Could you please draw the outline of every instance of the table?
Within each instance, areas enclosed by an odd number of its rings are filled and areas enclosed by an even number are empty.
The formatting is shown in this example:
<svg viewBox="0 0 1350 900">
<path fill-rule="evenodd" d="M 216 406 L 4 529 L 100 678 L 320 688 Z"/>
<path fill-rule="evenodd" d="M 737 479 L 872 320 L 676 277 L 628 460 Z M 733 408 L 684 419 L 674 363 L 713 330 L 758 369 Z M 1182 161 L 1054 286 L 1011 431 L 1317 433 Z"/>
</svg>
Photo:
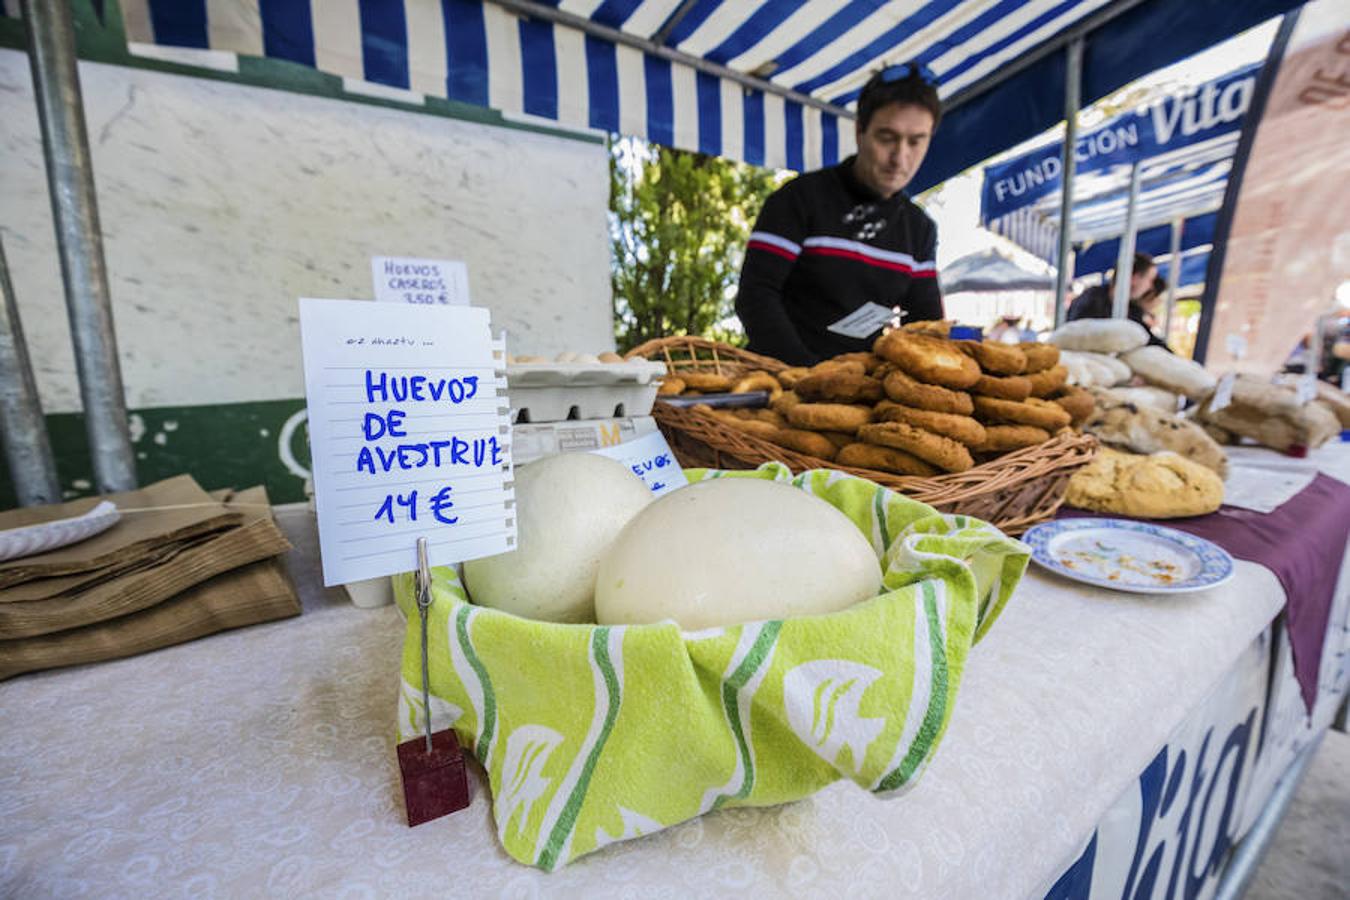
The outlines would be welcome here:
<svg viewBox="0 0 1350 900">
<path fill-rule="evenodd" d="M 1172 598 L 1107 593 L 1031 571 L 987 639 L 973 650 L 947 735 L 922 780 L 902 798 L 883 802 L 844 782 L 803 801 L 774 808 L 723 810 L 636 841 L 615 845 L 549 875 L 510 861 L 497 843 L 483 782 L 474 764 L 471 808 L 412 830 L 404 824 L 393 737 L 403 624 L 396 608 L 360 609 L 320 585 L 313 517 L 303 507 L 279 508 L 278 519 L 297 546 L 289 561 L 305 607 L 304 615 L 117 662 L 29 675 L 0 685 L 0 896 L 422 896 L 452 892 L 469 896 L 717 896 L 751 888 L 757 895 L 805 896 L 845 888 L 851 896 L 1042 897 L 1076 858 L 1105 815 L 1133 786 L 1177 728 L 1247 660 L 1285 602 L 1279 583 L 1265 568 L 1239 560 L 1235 580 L 1209 591 Z"/>
</svg>

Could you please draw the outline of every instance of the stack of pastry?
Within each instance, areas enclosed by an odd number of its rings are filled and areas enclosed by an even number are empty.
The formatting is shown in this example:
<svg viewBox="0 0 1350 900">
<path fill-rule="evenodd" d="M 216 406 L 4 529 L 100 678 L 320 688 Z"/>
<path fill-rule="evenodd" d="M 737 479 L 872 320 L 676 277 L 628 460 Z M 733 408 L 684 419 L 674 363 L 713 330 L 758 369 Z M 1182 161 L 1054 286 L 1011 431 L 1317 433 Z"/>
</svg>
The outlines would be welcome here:
<svg viewBox="0 0 1350 900">
<path fill-rule="evenodd" d="M 944 323 L 928 323 L 891 332 L 878 339 L 871 353 L 849 353 L 808 368 L 789 368 L 774 376 L 784 389 L 767 410 L 710 411 L 730 425 L 795 451 L 846 466 L 879 470 L 902 475 L 930 476 L 946 472 L 961 472 L 997 455 L 1048 441 L 1053 434 L 1085 418 L 1092 411 L 1092 398 L 1086 391 L 1066 386 L 1066 369 L 1058 364 L 1058 348 L 1046 344 L 1012 345 L 947 339 Z"/>
<path fill-rule="evenodd" d="M 782 393 L 782 386 L 774 376 L 764 371 L 753 371 L 743 375 L 733 375 L 717 372 L 695 371 L 680 372 L 664 377 L 658 389 L 659 396 L 701 396 L 706 394 L 745 393 L 768 390 L 771 400 L 776 399 Z"/>
</svg>

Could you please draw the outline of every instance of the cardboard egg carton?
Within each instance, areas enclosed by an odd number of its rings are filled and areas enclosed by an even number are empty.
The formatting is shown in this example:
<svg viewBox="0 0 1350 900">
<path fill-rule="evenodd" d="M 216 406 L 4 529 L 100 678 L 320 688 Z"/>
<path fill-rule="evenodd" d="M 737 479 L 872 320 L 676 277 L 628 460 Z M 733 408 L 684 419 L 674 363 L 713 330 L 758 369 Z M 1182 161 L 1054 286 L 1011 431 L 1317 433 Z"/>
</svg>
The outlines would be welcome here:
<svg viewBox="0 0 1350 900">
<path fill-rule="evenodd" d="M 558 362 L 538 363 L 510 363 L 506 368 L 512 424 L 528 424 L 648 416 L 651 411 L 661 379 L 667 372 L 663 363 L 638 359 L 615 363 Z"/>
</svg>

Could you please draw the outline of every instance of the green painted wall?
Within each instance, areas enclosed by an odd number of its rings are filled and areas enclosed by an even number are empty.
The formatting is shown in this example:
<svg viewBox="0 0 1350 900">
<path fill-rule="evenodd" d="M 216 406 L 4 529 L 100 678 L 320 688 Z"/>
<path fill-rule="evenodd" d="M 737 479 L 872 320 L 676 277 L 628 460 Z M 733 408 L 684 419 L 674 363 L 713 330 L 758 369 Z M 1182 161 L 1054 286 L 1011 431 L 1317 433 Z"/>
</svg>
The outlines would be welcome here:
<svg viewBox="0 0 1350 900">
<path fill-rule="evenodd" d="M 247 403 L 131 410 L 138 479 L 142 485 L 182 473 L 191 474 L 203 488 L 245 487 L 265 483 L 273 504 L 304 501 L 304 479 L 287 468 L 279 443 L 288 421 L 296 418 L 288 444 L 295 463 L 307 470 L 310 463 L 306 429 L 299 413 L 305 409 L 303 399 Z M 62 488 L 67 498 L 96 494 L 83 414 L 56 414 L 45 417 Z M 0 510 L 17 506 L 10 474 L 0 454 Z"/>
</svg>

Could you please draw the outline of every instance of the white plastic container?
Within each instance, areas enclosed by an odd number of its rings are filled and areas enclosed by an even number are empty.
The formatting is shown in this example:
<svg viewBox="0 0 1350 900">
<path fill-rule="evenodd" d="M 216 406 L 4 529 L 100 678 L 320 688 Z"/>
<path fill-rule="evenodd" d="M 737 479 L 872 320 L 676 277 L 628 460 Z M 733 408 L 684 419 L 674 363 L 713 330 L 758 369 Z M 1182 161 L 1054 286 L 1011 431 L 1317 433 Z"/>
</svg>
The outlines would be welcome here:
<svg viewBox="0 0 1350 900">
<path fill-rule="evenodd" d="M 661 379 L 667 373 L 664 364 L 645 360 L 631 360 L 621 363 L 536 363 L 507 365 L 508 394 L 513 423 L 526 424 L 580 420 L 641 417 L 650 414 Z"/>
</svg>

